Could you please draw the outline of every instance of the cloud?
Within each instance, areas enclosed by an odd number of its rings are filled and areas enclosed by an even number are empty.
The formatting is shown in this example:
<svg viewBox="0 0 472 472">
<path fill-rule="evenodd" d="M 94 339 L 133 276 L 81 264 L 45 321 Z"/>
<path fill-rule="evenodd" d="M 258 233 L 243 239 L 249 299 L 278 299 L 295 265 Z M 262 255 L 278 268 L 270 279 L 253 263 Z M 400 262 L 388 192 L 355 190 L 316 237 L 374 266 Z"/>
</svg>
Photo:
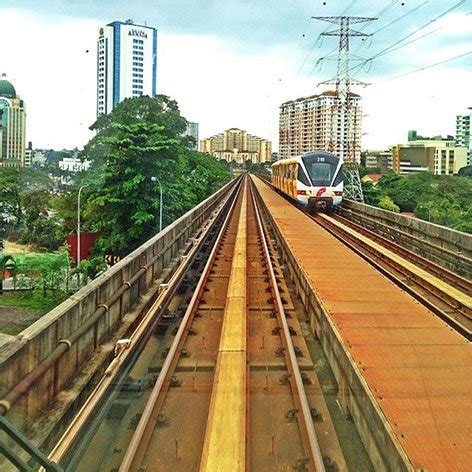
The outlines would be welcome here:
<svg viewBox="0 0 472 472">
<path fill-rule="evenodd" d="M 176 2 L 160 0 L 151 11 L 148 23 L 159 27 L 158 56 L 158 91 L 177 99 L 184 115 L 190 120 L 199 122 L 201 138 L 234 126 L 244 128 L 249 132 L 272 140 L 276 150 L 278 141 L 278 107 L 283 101 L 320 92 L 316 84 L 334 75 L 337 64 L 327 62 L 320 72 L 313 67 L 317 59 L 336 47 L 336 38 L 327 38 L 321 48 L 313 46 L 316 37 L 326 26 L 310 21 L 309 16 L 324 13 L 321 3 L 312 8 L 309 2 L 281 2 L 278 9 L 275 2 L 216 1 L 179 2 L 180 15 L 176 14 Z M 52 0 L 46 2 L 19 1 L 32 7 L 27 10 L 1 8 L 2 36 L 12 43 L 1 50 L 0 71 L 8 74 L 27 106 L 27 138 L 37 147 L 82 147 L 93 134 L 87 128 L 94 122 L 96 111 L 96 43 L 99 27 L 114 19 L 132 17 L 138 7 L 134 6 L 130 14 L 124 14 L 124 2 L 67 2 Z M 374 62 L 371 72 L 357 71 L 354 76 L 374 84 L 369 88 L 356 90 L 362 94 L 365 112 L 363 147 L 382 147 L 404 140 L 408 129 L 416 129 L 426 134 L 454 133 L 455 114 L 464 112 L 472 104 L 470 93 L 470 58 L 392 81 L 383 80 L 463 52 L 471 44 L 466 33 L 453 35 L 454 25 L 461 29 L 470 21 L 461 14 L 442 20 L 440 32 Z M 413 21 L 374 39 L 371 49 L 359 51 L 369 57 L 415 28 Z M 415 20 L 417 26 L 439 13 L 430 10 Z M 370 14 L 365 1 L 359 1 L 356 6 L 366 8 L 348 14 Z M 379 20 L 385 24 L 400 13 L 393 10 Z M 326 2 L 331 5 L 328 14 L 339 13 L 341 3 Z M 185 32 L 182 25 L 199 21 Z M 196 4 L 209 7 L 197 11 Z"/>
</svg>

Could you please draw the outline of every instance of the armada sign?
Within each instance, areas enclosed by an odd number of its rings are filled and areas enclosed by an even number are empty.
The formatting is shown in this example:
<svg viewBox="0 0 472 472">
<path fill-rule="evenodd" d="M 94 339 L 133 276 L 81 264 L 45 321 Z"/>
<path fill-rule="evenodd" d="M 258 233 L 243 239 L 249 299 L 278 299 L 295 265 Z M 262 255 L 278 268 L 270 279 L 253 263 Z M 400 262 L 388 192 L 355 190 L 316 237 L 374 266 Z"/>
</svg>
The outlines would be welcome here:
<svg viewBox="0 0 472 472">
<path fill-rule="evenodd" d="M 143 38 L 147 38 L 147 33 L 144 31 L 136 29 L 131 29 L 128 34 L 128 35 L 132 36 L 143 37 Z"/>
</svg>

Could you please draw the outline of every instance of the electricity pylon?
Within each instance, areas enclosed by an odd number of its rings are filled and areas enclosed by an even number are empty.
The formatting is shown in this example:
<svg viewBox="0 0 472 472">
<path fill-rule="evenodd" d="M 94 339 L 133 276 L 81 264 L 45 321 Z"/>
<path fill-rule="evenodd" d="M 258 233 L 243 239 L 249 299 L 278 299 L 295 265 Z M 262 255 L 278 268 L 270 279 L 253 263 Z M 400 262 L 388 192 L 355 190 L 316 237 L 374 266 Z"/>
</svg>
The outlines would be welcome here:
<svg viewBox="0 0 472 472">
<path fill-rule="evenodd" d="M 344 162 L 344 191 L 347 199 L 363 202 L 364 198 L 356 158 L 356 153 L 361 144 L 356 141 L 356 127 L 352 125 L 354 120 L 357 125 L 357 110 L 352 117 L 352 101 L 351 85 L 368 85 L 350 78 L 349 62 L 351 58 L 349 53 L 350 37 L 365 37 L 370 35 L 359 31 L 351 29 L 349 25 L 376 20 L 378 18 L 364 17 L 337 16 L 333 17 L 311 17 L 315 19 L 339 25 L 339 29 L 323 32 L 321 36 L 339 36 L 339 43 L 337 61 L 337 72 L 335 80 L 321 83 L 324 84 L 336 84 L 336 94 L 331 116 L 331 145 L 337 142 L 340 156 Z"/>
</svg>

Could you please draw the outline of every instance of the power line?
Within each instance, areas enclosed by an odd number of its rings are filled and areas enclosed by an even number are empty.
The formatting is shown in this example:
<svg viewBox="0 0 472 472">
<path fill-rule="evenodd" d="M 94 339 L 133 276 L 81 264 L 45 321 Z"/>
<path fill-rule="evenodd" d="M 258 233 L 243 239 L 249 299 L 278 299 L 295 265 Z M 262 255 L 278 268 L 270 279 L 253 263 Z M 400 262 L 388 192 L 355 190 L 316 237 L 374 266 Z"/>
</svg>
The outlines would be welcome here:
<svg viewBox="0 0 472 472">
<path fill-rule="evenodd" d="M 445 16 L 466 2 L 466 0 L 462 0 L 432 20 L 426 23 L 413 32 L 405 36 L 391 45 L 378 53 L 368 60 L 371 60 L 389 53 L 392 48 L 400 43 L 416 34 L 418 32 L 424 29 L 433 23 L 437 21 Z"/>
<path fill-rule="evenodd" d="M 460 6 L 468 0 L 462 0 L 457 3 L 436 17 L 421 26 L 411 33 L 396 41 L 392 44 L 376 54 L 360 63 L 350 68 L 348 72 L 350 72 L 358 69 L 373 61 L 373 60 L 388 54 L 396 50 L 400 49 L 400 47 L 394 48 L 398 45 L 407 39 L 413 36 L 417 33 L 433 23 L 444 17 L 451 12 L 455 10 Z M 409 44 L 423 38 L 421 37 L 413 40 L 408 43 Z M 441 28 L 437 28 L 434 32 L 440 29 Z M 402 47 L 406 46 L 406 44 L 400 46 Z"/>
<path fill-rule="evenodd" d="M 301 72 L 309 58 L 315 49 L 322 34 L 328 31 L 329 27 L 327 27 L 322 33 L 318 35 L 309 51 L 305 57 L 302 63 L 297 72 L 297 77 Z M 341 16 L 348 12 L 357 2 L 359 0 L 352 0 L 350 5 L 349 5 L 341 12 Z M 320 7 L 317 11 L 318 11 L 322 8 Z"/>
<path fill-rule="evenodd" d="M 389 4 L 381 10 L 375 15 L 376 18 L 380 18 L 381 16 L 387 12 L 397 3 L 398 3 L 398 0 L 391 0 Z M 326 59 L 337 50 L 337 48 L 333 48 L 332 50 L 322 57 L 317 61 L 315 63 L 310 71 L 309 75 L 310 77 L 313 73 L 317 65 L 322 61 Z M 368 21 L 361 26 L 360 31 L 363 31 L 370 25 L 371 21 Z M 319 35 L 320 36 L 324 34 L 327 30 L 324 31 L 324 32 Z"/>
<path fill-rule="evenodd" d="M 472 50 L 465 53 L 460 54 L 446 59 L 435 63 L 409 72 L 403 73 L 399 75 L 391 77 L 386 79 L 382 79 L 376 82 L 376 84 L 397 79 L 406 76 L 426 70 L 452 61 L 455 60 L 462 58 L 471 54 L 472 54 Z"/>
<path fill-rule="evenodd" d="M 370 34 L 371 37 L 380 32 L 386 29 L 394 24 L 410 15 L 418 10 L 428 3 L 429 3 L 429 0 L 426 0 L 425 2 L 421 4 L 404 14 Z M 358 45 L 360 46 L 356 49 L 356 53 L 362 46 L 363 45 Z"/>
</svg>

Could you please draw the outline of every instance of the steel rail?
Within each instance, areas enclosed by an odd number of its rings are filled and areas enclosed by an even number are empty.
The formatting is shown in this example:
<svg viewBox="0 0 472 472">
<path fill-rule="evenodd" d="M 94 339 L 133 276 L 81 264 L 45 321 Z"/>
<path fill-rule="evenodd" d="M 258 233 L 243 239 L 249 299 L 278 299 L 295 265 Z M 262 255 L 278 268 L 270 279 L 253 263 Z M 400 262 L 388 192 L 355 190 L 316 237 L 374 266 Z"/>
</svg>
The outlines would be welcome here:
<svg viewBox="0 0 472 472">
<path fill-rule="evenodd" d="M 228 201 L 232 198 L 231 194 L 217 209 L 216 214 L 204 226 L 201 233 L 192 246 L 189 252 L 184 255 L 179 265 L 166 282 L 165 290 L 161 291 L 147 312 L 129 337 L 130 343 L 126 348 L 119 351 L 105 371 L 98 383 L 55 446 L 49 455 L 49 459 L 59 464 L 75 440 L 89 421 L 91 416 L 96 410 L 111 386 L 121 374 L 121 370 L 131 357 L 138 352 L 147 338 L 146 334 L 151 332 L 160 319 L 159 315 L 166 307 L 175 293 L 180 283 L 219 217 L 228 205 Z"/>
<path fill-rule="evenodd" d="M 210 271 L 222 241 L 226 229 L 232 216 L 237 201 L 242 187 L 240 180 L 236 194 L 218 235 L 199 281 L 184 315 L 149 398 L 139 422 L 126 451 L 123 459 L 119 468 L 119 472 L 124 472 L 137 469 L 139 464 L 143 460 L 144 449 L 148 446 L 156 420 L 155 414 L 163 400 L 162 395 L 168 388 L 169 378 L 174 370 L 187 333 L 195 314 L 198 302 L 203 292 L 204 286 L 210 276 Z"/>
<path fill-rule="evenodd" d="M 277 282 L 265 233 L 264 226 L 261 218 L 258 204 L 255 197 L 255 188 L 251 182 L 252 195 L 258 230 L 260 235 L 270 279 L 271 283 L 271 288 L 276 306 L 277 318 L 281 330 L 280 330 L 287 366 L 290 376 L 289 380 L 294 394 L 294 398 L 298 409 L 301 413 L 302 421 L 297 421 L 301 431 L 302 440 L 312 462 L 311 468 L 319 472 L 324 472 L 325 470 L 323 459 L 316 434 L 309 404 L 299 366 L 297 360 L 295 350 L 292 342 L 288 323 Z"/>
<path fill-rule="evenodd" d="M 159 253 L 155 255 L 128 280 L 124 282 L 111 297 L 97 307 L 93 314 L 75 331 L 69 335 L 67 339 L 60 339 L 56 348 L 41 362 L 37 365 L 17 384 L 0 400 L 0 416 L 5 415 L 18 400 L 52 367 L 56 365 L 60 358 L 89 330 L 93 328 L 100 319 L 120 298 L 135 283 L 148 271 L 152 264 L 161 258 L 172 247 L 173 243 L 177 240 L 192 226 L 188 224 L 171 241 L 163 247 Z"/>
<path fill-rule="evenodd" d="M 407 249 L 397 243 L 390 240 L 384 236 L 380 235 L 369 229 L 340 215 L 336 215 L 334 219 L 345 225 L 350 227 L 360 233 L 388 248 L 427 271 L 447 281 L 452 285 L 459 287 L 468 295 L 472 295 L 472 282 L 426 258 Z"/>
<path fill-rule="evenodd" d="M 456 252 L 446 248 L 442 248 L 431 242 L 408 233 L 400 229 L 392 227 L 387 224 L 374 219 L 367 215 L 359 211 L 341 206 L 339 211 L 345 219 L 347 215 L 352 215 L 367 223 L 382 229 L 386 232 L 390 232 L 398 239 L 405 239 L 416 244 L 416 245 L 428 247 L 433 252 L 438 251 L 447 256 L 447 261 L 451 263 L 455 261 L 456 267 L 463 267 L 463 271 L 467 272 L 467 268 L 472 266 L 472 259 L 459 252 Z M 460 265 L 456 262 L 460 260 Z"/>
<path fill-rule="evenodd" d="M 313 221 L 332 234 L 344 244 L 349 247 L 366 260 L 378 270 L 411 295 L 467 339 L 472 340 L 472 330 L 443 310 L 432 301 L 391 272 L 392 268 L 403 275 L 433 296 L 445 303 L 453 310 L 461 316 L 470 321 L 470 308 L 462 305 L 460 301 L 450 297 L 443 293 L 439 294 L 439 289 L 427 281 L 416 275 L 408 269 L 396 263 L 389 258 L 372 247 L 366 244 L 347 231 L 343 231 L 328 220 L 325 214 L 323 219 L 308 215 Z M 389 271 L 378 262 L 381 261 L 390 267 Z"/>
<path fill-rule="evenodd" d="M 265 184 L 269 186 L 304 213 L 311 219 L 357 253 L 366 260 L 378 270 L 411 295 L 467 339 L 472 341 L 472 333 L 471 329 L 439 307 L 433 302 L 420 293 L 383 266 L 377 261 L 381 260 L 392 268 L 406 277 L 406 279 L 415 283 L 420 287 L 450 307 L 451 310 L 467 322 L 471 321 L 470 307 L 464 305 L 458 300 L 439 290 L 432 284 L 400 265 L 396 264 L 392 260 L 368 245 L 363 243 L 356 238 L 349 231 L 345 230 L 344 237 L 340 237 L 340 230 L 332 223 L 330 224 L 328 216 L 324 215 L 325 225 L 320 219 L 311 215 L 299 207 L 293 198 L 279 191 L 271 182 L 266 179 L 261 179 Z M 359 247 L 370 253 L 371 257 L 362 251 Z M 453 287 L 451 287 L 455 290 L 460 290 Z M 337 221 L 338 224 L 344 224 Z M 348 237 L 351 242 L 347 241 Z"/>
</svg>

